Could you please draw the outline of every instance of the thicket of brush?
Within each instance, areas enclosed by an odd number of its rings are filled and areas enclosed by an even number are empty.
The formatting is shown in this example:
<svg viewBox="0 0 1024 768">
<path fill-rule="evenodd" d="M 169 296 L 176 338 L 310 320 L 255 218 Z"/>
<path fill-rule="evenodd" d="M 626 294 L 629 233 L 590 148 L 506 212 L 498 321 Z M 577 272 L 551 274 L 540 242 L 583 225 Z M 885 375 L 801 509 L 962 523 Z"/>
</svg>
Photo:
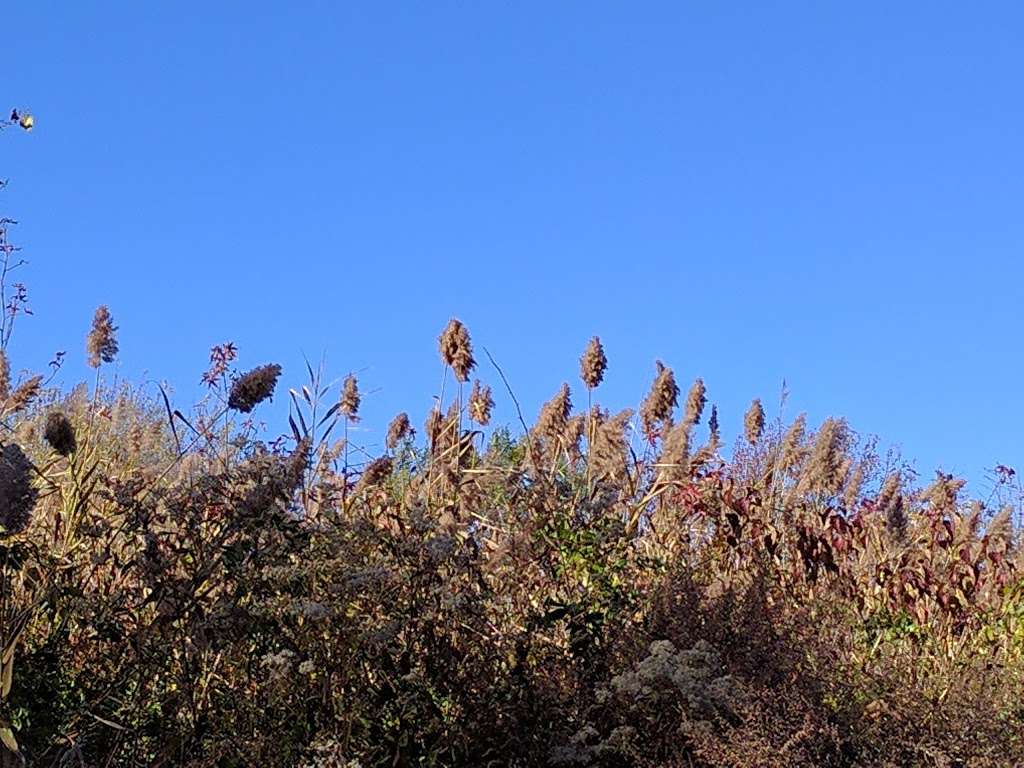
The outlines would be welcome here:
<svg viewBox="0 0 1024 768">
<path fill-rule="evenodd" d="M 204 402 L 183 411 L 162 394 L 109 383 L 104 367 L 118 354 L 114 321 L 101 307 L 86 341 L 97 382 L 64 393 L 0 360 L 0 765 L 80 766 L 1008 766 L 1024 757 L 1024 564 L 1017 523 L 1020 489 L 1012 469 L 1000 467 L 996 497 L 983 504 L 962 499 L 961 481 L 941 473 L 927 487 L 836 418 L 819 425 L 768 423 L 758 400 L 744 417 L 744 437 L 728 452 L 720 444 L 718 420 L 698 379 L 682 399 L 672 371 L 660 364 L 639 413 L 609 413 L 596 403 L 607 362 L 597 338 L 584 350 L 575 408 L 565 384 L 529 427 L 491 428 L 491 388 L 471 380 L 477 366 L 467 329 L 453 320 L 439 338 L 448 386 L 417 435 L 403 413 L 391 424 L 382 456 L 368 457 L 344 439 L 361 406 L 355 377 L 333 388 L 312 368 L 287 391 L 278 365 L 237 372 L 233 345 L 213 349 Z M 250 420 L 275 391 L 292 404 L 284 436 L 268 442 Z M 20 305 L 8 296 L 0 336 L 4 350 Z M 5 227 L 0 230 L 5 265 L 13 263 Z"/>
</svg>

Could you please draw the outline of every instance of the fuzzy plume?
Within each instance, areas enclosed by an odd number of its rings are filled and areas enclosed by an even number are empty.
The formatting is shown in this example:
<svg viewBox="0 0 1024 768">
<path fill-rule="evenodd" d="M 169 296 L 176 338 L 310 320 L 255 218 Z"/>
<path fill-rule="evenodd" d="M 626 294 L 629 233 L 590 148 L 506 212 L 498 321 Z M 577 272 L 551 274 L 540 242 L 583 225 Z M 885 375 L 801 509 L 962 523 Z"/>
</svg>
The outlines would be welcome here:
<svg viewBox="0 0 1024 768">
<path fill-rule="evenodd" d="M 747 442 L 752 445 L 756 444 L 762 435 L 764 430 L 765 414 L 760 399 L 755 398 L 752 402 L 750 407 L 745 415 L 744 422 L 744 435 Z"/>
<path fill-rule="evenodd" d="M 3 405 L 3 412 L 13 414 L 21 411 L 28 407 L 32 401 L 36 399 L 41 391 L 42 379 L 42 375 L 36 375 L 23 382 L 12 392 Z"/>
<path fill-rule="evenodd" d="M 234 410 L 244 413 L 250 412 L 260 403 L 267 399 L 272 395 L 281 372 L 281 366 L 276 364 L 268 364 L 254 369 L 240 376 L 233 382 L 229 392 L 228 407 Z"/>
<path fill-rule="evenodd" d="M 394 449 L 400 442 L 413 433 L 413 430 L 407 413 L 402 412 L 394 417 L 389 426 L 387 434 L 386 443 L 388 449 Z"/>
<path fill-rule="evenodd" d="M 660 361 L 656 361 L 657 374 L 647 398 L 643 401 L 640 412 L 642 428 L 646 437 L 652 441 L 659 435 L 659 424 L 666 425 L 670 422 L 673 410 L 677 406 L 679 389 L 675 381 L 673 372 Z"/>
<path fill-rule="evenodd" d="M 782 440 L 779 452 L 779 464 L 781 469 L 785 471 L 792 470 L 800 465 L 804 459 L 806 452 L 804 446 L 806 427 L 806 414 L 800 414 L 786 432 Z"/>
<path fill-rule="evenodd" d="M 439 346 L 442 359 L 453 371 L 460 382 L 468 382 L 469 374 L 476 364 L 472 352 L 472 347 L 468 331 L 460 320 L 452 318 L 439 337 Z"/>
<path fill-rule="evenodd" d="M 64 413 L 55 411 L 48 415 L 45 425 L 44 438 L 57 454 L 66 457 L 73 453 L 77 447 L 75 431 L 70 421 Z"/>
<path fill-rule="evenodd" d="M 683 423 L 693 426 L 700 423 L 701 416 L 706 403 L 706 391 L 704 383 L 701 378 L 697 378 L 694 382 L 689 391 L 686 400 L 683 419 Z"/>
<path fill-rule="evenodd" d="M 860 497 L 860 492 L 863 485 L 865 474 L 865 468 L 863 462 L 858 462 L 849 474 L 846 481 L 843 491 L 843 499 L 845 507 L 849 510 L 853 509 L 857 501 Z"/>
<path fill-rule="evenodd" d="M 88 364 L 95 369 L 103 363 L 109 363 L 113 362 L 119 349 L 116 337 L 117 326 L 113 324 L 109 309 L 104 305 L 100 305 L 95 312 L 92 327 L 87 337 Z"/>
<path fill-rule="evenodd" d="M 599 337 L 594 336 L 589 343 L 583 355 L 580 360 L 581 378 L 588 389 L 594 389 L 602 382 L 607 366 L 607 359 Z"/>
<path fill-rule="evenodd" d="M 345 379 L 343 384 L 340 402 L 340 410 L 350 421 L 355 422 L 359 419 L 358 412 L 361 401 L 361 396 L 358 387 L 358 383 L 356 378 L 353 374 L 349 374 Z"/>
<path fill-rule="evenodd" d="M 625 409 L 613 417 L 595 407 L 592 417 L 595 425 L 594 444 L 590 451 L 590 457 L 595 474 L 599 477 L 604 476 L 613 481 L 623 479 L 626 474 L 626 459 L 628 451 L 628 442 L 626 431 L 633 414 L 632 409 Z"/>
<path fill-rule="evenodd" d="M 490 385 L 481 385 L 480 380 L 475 380 L 470 395 L 468 403 L 468 411 L 470 419 L 483 427 L 489 424 L 494 403 L 492 396 Z"/>
<path fill-rule="evenodd" d="M 670 428 L 663 442 L 661 455 L 658 461 L 662 477 L 668 480 L 682 480 L 685 476 L 688 462 L 691 425 L 684 421 Z"/>
<path fill-rule="evenodd" d="M 572 407 L 569 385 L 564 382 L 558 393 L 543 406 L 538 417 L 534 430 L 536 434 L 547 440 L 553 445 L 557 445 L 558 441 L 565 435 Z"/>
<path fill-rule="evenodd" d="M 3 446 L 0 452 L 0 524 L 3 528 L 2 535 L 11 535 L 19 533 L 27 527 L 31 519 L 38 495 L 37 491 L 31 481 L 31 463 L 20 447 L 14 443 Z"/>
<path fill-rule="evenodd" d="M 848 432 L 845 422 L 840 419 L 829 418 L 821 426 L 816 436 L 814 445 L 801 479 L 801 487 L 806 491 L 823 492 L 829 494 L 838 493 L 844 479 L 842 465 L 845 458 L 845 450 L 848 440 Z"/>
</svg>

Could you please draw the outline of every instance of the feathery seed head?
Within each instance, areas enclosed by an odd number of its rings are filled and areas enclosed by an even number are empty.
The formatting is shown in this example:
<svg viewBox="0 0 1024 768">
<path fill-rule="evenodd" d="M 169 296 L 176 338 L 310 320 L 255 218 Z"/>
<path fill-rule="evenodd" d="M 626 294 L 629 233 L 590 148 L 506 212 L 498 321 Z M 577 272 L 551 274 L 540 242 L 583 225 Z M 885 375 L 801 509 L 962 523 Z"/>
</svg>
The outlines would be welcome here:
<svg viewBox="0 0 1024 768">
<path fill-rule="evenodd" d="M 0 348 L 0 404 L 10 396 L 10 371 L 9 362 L 5 351 Z"/>
<path fill-rule="evenodd" d="M 351 422 L 359 421 L 358 412 L 361 401 L 361 396 L 359 392 L 357 380 L 353 374 L 349 374 L 344 381 L 342 389 L 340 410 Z"/>
<path fill-rule="evenodd" d="M 641 420 L 644 433 L 650 441 L 658 437 L 658 426 L 660 422 L 666 423 L 670 421 L 673 409 L 677 406 L 679 389 L 676 384 L 672 370 L 668 368 L 660 361 L 656 361 L 657 373 L 655 380 L 647 397 L 641 405 Z"/>
<path fill-rule="evenodd" d="M 93 368 L 97 368 L 103 363 L 109 363 L 113 362 L 119 349 L 116 337 L 117 326 L 113 324 L 111 315 L 106 305 L 101 305 L 96 309 L 91 330 L 87 337 L 88 364 Z"/>
<path fill-rule="evenodd" d="M 461 321 L 452 317 L 439 338 L 440 355 L 445 364 L 451 367 L 460 383 L 468 381 L 470 371 L 475 367 L 475 361 L 472 354 L 472 347 L 468 331 Z"/>
<path fill-rule="evenodd" d="M 752 402 L 745 416 L 744 423 L 744 432 L 747 442 L 754 446 L 763 434 L 765 415 L 760 399 L 755 398 Z"/>
<path fill-rule="evenodd" d="M 407 413 L 403 412 L 395 416 L 389 426 L 386 441 L 387 449 L 394 449 L 399 443 L 413 432 Z"/>
<path fill-rule="evenodd" d="M 683 422 L 690 425 L 699 424 L 702 413 L 706 403 L 706 391 L 704 383 L 701 378 L 697 378 L 691 387 L 687 396 L 684 413 Z"/>
<path fill-rule="evenodd" d="M 594 336 L 589 343 L 580 361 L 581 377 L 587 389 L 594 389 L 602 382 L 607 366 L 607 359 L 599 337 Z"/>
<path fill-rule="evenodd" d="M 489 422 L 494 404 L 490 386 L 481 384 L 479 380 L 475 380 L 470 395 L 468 403 L 468 410 L 470 419 L 482 426 L 486 426 Z"/>
<path fill-rule="evenodd" d="M 39 394 L 41 389 L 42 379 L 42 375 L 36 375 L 21 383 L 9 396 L 3 406 L 3 411 L 7 413 L 16 413 L 26 408 Z"/>
<path fill-rule="evenodd" d="M 57 411 L 49 413 L 46 422 L 44 432 L 44 438 L 57 454 L 66 457 L 73 453 L 77 447 L 74 427 L 64 413 Z"/>
<path fill-rule="evenodd" d="M 572 407 L 569 385 L 564 382 L 558 393 L 551 399 L 545 403 L 539 414 L 535 428 L 536 433 L 553 442 L 557 442 L 559 438 L 565 434 Z"/>
<path fill-rule="evenodd" d="M 38 495 L 37 491 L 31 482 L 31 463 L 20 447 L 15 444 L 4 445 L 0 454 L 0 524 L 4 528 L 0 535 L 11 535 L 19 533 L 27 527 L 31 519 Z"/>
<path fill-rule="evenodd" d="M 272 396 L 282 367 L 277 364 L 268 364 L 254 369 L 240 376 L 233 382 L 229 392 L 228 407 L 234 410 L 244 413 L 252 412 L 255 406 Z"/>
</svg>

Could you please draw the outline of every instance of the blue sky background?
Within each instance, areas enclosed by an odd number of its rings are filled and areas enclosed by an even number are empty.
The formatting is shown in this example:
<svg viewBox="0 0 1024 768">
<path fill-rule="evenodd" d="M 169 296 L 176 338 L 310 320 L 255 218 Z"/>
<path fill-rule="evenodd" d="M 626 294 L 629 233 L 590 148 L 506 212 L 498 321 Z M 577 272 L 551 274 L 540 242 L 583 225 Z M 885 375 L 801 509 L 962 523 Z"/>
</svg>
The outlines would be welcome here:
<svg viewBox="0 0 1024 768">
<path fill-rule="evenodd" d="M 1024 9 L 1017 3 L 318 3 L 75 3 L 34 1 L 5 6 L 0 103 L 32 110 L 38 128 L 0 136 L 0 176 L 10 179 L 0 210 L 16 218 L 36 315 L 18 329 L 11 351 L 16 367 L 43 367 L 58 348 L 69 352 L 61 380 L 70 385 L 85 375 L 83 341 L 95 305 L 107 302 L 121 328 L 120 376 L 165 378 L 185 402 L 197 394 L 210 345 L 231 339 L 240 347 L 242 367 L 279 360 L 291 385 L 305 377 L 302 356 L 326 355 L 332 372 L 362 371 L 366 442 L 373 444 L 398 408 L 422 421 L 441 378 L 434 340 L 450 315 L 458 315 L 502 363 L 529 415 L 566 380 L 577 384 L 577 360 L 591 333 L 603 336 L 611 363 L 602 399 L 616 408 L 637 402 L 662 357 L 685 383 L 701 374 L 729 435 L 735 434 L 751 396 L 775 404 L 783 377 L 790 386 L 789 416 L 805 409 L 815 422 L 833 413 L 901 448 L 925 475 L 937 467 L 968 475 L 980 492 L 986 466 L 1022 463 L 1021 324 L 1024 175 Z M 508 399 L 500 397 L 497 420 L 515 421 Z"/>
</svg>

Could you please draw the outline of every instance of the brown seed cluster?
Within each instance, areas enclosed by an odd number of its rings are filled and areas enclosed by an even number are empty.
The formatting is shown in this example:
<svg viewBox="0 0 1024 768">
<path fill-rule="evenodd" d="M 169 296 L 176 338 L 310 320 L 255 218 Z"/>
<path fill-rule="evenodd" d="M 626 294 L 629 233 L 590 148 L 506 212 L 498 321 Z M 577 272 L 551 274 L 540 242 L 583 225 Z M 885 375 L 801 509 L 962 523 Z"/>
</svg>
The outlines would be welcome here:
<svg viewBox="0 0 1024 768">
<path fill-rule="evenodd" d="M 87 337 L 88 364 L 95 369 L 103 363 L 109 363 L 113 362 L 119 349 L 116 337 L 117 326 L 113 324 L 112 318 L 107 306 L 101 304 L 95 312 L 92 327 Z"/>
<path fill-rule="evenodd" d="M 413 433 L 413 430 L 407 413 L 401 412 L 394 417 L 389 426 L 386 439 L 386 445 L 388 449 L 394 449 L 400 442 Z"/>
<path fill-rule="evenodd" d="M 276 364 L 268 364 L 254 369 L 242 375 L 234 381 L 229 392 L 228 407 L 234 410 L 244 413 L 251 412 L 255 406 L 272 396 L 282 367 Z"/>
<path fill-rule="evenodd" d="M 77 447 L 75 432 L 74 428 L 67 416 L 63 412 L 55 411 L 48 415 L 44 430 L 44 438 L 57 454 L 66 457 L 73 453 Z"/>
<path fill-rule="evenodd" d="M 28 379 L 19 385 L 9 396 L 4 404 L 3 410 L 8 413 L 16 413 L 24 409 L 30 405 L 32 401 L 36 399 L 41 391 L 42 379 L 42 375 L 37 375 Z"/>
<path fill-rule="evenodd" d="M 494 403 L 490 386 L 481 384 L 479 380 L 475 380 L 470 395 L 468 403 L 468 411 L 470 419 L 483 427 L 489 424 Z"/>
<path fill-rule="evenodd" d="M 351 422 L 359 421 L 358 412 L 361 401 L 361 396 L 358 387 L 357 379 L 353 374 L 349 374 L 344 380 L 340 402 L 340 410 Z"/>
<path fill-rule="evenodd" d="M 469 374 L 476 364 L 472 352 L 472 347 L 468 331 L 461 321 L 452 317 L 439 338 L 439 346 L 442 359 L 454 372 L 460 382 L 468 382 Z"/>
<path fill-rule="evenodd" d="M 600 338 L 594 335 L 580 360 L 581 378 L 588 389 L 594 389 L 602 382 L 607 366 L 607 359 Z"/>
<path fill-rule="evenodd" d="M 535 430 L 538 435 L 555 444 L 566 434 L 567 426 L 572 407 L 570 389 L 567 383 L 564 383 L 558 393 L 542 407 L 536 423 Z"/>
<path fill-rule="evenodd" d="M 806 492 L 821 492 L 834 495 L 841 489 L 844 480 L 843 463 L 846 458 L 845 450 L 848 439 L 848 428 L 842 419 L 828 418 L 820 427 L 817 434 L 801 480 L 802 489 Z"/>
<path fill-rule="evenodd" d="M 31 481 L 31 463 L 20 447 L 14 443 L 3 446 L 0 452 L 0 524 L 4 528 L 0 535 L 12 535 L 22 532 L 30 522 L 38 494 Z"/>
<path fill-rule="evenodd" d="M 706 403 L 706 391 L 704 382 L 701 378 L 697 378 L 694 382 L 687 396 L 684 412 L 683 423 L 690 425 L 698 425 Z"/>
<path fill-rule="evenodd" d="M 765 414 L 760 399 L 754 399 L 745 416 L 744 423 L 744 431 L 745 439 L 752 445 L 756 444 L 762 435 L 764 430 Z"/>
<path fill-rule="evenodd" d="M 643 431 L 648 439 L 653 441 L 659 434 L 659 424 L 667 424 L 671 419 L 672 413 L 678 402 L 679 389 L 675 381 L 673 372 L 660 361 L 656 361 L 657 374 L 647 398 L 642 402 L 640 414 Z"/>
</svg>

